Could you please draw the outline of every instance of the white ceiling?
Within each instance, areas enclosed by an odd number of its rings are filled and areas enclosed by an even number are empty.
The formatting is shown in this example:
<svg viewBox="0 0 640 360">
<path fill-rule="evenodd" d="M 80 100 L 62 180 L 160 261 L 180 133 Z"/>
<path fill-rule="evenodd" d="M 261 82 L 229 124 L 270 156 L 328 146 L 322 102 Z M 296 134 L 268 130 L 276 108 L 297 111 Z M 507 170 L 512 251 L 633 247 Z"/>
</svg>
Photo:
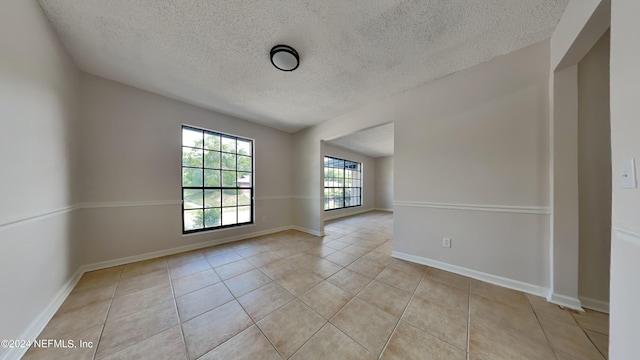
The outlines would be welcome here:
<svg viewBox="0 0 640 360">
<path fill-rule="evenodd" d="M 398 93 L 551 37 L 568 0 L 349 0 L 247 0 L 239 1 L 189 0 L 40 0 L 40 4 L 78 66 L 83 71 L 211 109 L 291 132 L 319 123 L 369 103 Z M 270 47 L 281 43 L 293 46 L 301 55 L 300 67 L 292 73 L 277 71 L 268 60 Z"/>
<path fill-rule="evenodd" d="M 394 154 L 394 127 L 393 123 L 387 124 L 363 130 L 338 138 L 326 141 L 329 143 L 375 158 L 385 156 L 389 156 Z"/>
</svg>

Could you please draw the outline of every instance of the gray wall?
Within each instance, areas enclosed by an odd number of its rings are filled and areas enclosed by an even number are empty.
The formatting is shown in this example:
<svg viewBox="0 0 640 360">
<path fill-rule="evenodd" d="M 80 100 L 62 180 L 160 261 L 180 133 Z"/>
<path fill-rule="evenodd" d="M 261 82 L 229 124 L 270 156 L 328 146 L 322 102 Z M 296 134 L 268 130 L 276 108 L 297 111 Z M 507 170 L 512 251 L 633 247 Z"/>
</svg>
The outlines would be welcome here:
<svg viewBox="0 0 640 360">
<path fill-rule="evenodd" d="M 611 233 L 611 153 L 609 87 L 609 32 L 607 32 L 581 61 L 578 66 L 578 170 L 579 192 L 579 294 L 583 302 L 587 303 L 595 301 L 608 304 L 609 300 L 609 280 Z"/>
<path fill-rule="evenodd" d="M 394 178 L 394 156 L 386 156 L 384 157 L 375 158 L 375 208 L 381 210 L 386 210 L 391 211 L 393 210 Z"/>
<path fill-rule="evenodd" d="M 82 201 L 85 205 L 81 212 L 84 247 L 83 261 L 91 263 L 142 254 L 246 234 L 266 231 L 291 225 L 291 134 L 213 112 L 95 76 L 84 74 L 82 78 L 81 118 L 82 124 L 80 133 L 82 150 L 81 164 L 83 171 Z M 181 232 L 181 124 L 191 125 L 253 139 L 255 155 L 255 225 L 183 236 Z"/>
<path fill-rule="evenodd" d="M 2 126 L 0 133 L 0 161 L 3 169 L 0 178 L 0 286 L 2 290 L 0 309 L 0 339 L 21 339 L 25 331 L 44 325 L 33 323 L 59 293 L 80 264 L 77 239 L 74 234 L 75 214 L 71 210 L 78 197 L 75 191 L 77 183 L 77 147 L 75 142 L 77 79 L 78 73 L 53 32 L 36 1 L 9 0 L 0 2 L 0 119 Z M 0 348 L 0 357 L 8 350 Z"/>
</svg>

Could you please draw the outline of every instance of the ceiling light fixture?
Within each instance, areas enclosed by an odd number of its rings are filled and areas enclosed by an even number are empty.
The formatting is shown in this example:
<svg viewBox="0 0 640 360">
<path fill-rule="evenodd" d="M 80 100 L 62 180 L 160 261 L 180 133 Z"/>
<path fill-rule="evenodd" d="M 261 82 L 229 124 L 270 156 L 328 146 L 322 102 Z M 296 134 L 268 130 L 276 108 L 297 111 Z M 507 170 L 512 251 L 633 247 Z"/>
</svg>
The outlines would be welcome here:
<svg viewBox="0 0 640 360">
<path fill-rule="evenodd" d="M 299 67 L 299 56 L 296 50 L 289 46 L 285 45 L 276 45 L 271 49 L 270 54 L 271 61 L 274 66 L 280 70 L 285 71 L 292 71 Z"/>
</svg>

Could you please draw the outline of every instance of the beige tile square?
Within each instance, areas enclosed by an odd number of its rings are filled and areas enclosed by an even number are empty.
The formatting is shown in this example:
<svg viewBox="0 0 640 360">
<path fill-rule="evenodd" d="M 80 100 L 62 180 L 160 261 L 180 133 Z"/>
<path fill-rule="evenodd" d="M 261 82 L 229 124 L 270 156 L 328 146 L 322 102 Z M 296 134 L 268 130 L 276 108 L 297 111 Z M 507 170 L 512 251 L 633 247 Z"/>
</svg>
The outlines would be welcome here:
<svg viewBox="0 0 640 360">
<path fill-rule="evenodd" d="M 246 260 L 256 267 L 261 267 L 277 261 L 282 259 L 281 257 L 276 254 L 272 252 L 266 252 L 247 258 Z"/>
<path fill-rule="evenodd" d="M 188 359 L 187 354 L 180 327 L 176 326 L 135 344 L 118 352 L 104 358 L 104 360 L 118 360 L 141 359 Z"/>
<path fill-rule="evenodd" d="M 323 279 L 325 279 L 331 276 L 342 269 L 343 267 L 332 262 L 323 259 L 312 263 L 307 264 L 304 270 L 313 274 Z"/>
<path fill-rule="evenodd" d="M 76 347 L 50 347 L 46 348 L 42 347 L 31 347 L 22 358 L 24 360 L 49 360 L 53 359 L 76 360 L 93 359 L 99 339 L 102 331 L 103 325 L 102 324 L 86 329 L 81 329 L 67 335 L 55 337 L 43 337 L 42 334 L 37 338 L 40 340 L 60 340 L 66 343 L 71 340 Z M 87 346 L 79 347 L 82 341 L 86 344 L 91 343 L 92 347 Z"/>
<path fill-rule="evenodd" d="M 298 298 L 326 319 L 330 319 L 333 315 L 346 305 L 348 301 L 352 298 L 351 294 L 337 287 L 326 281 L 324 281 L 308 291 L 303 295 Z"/>
<path fill-rule="evenodd" d="M 425 359 L 442 360 L 466 360 L 466 351 L 457 348 L 419 329 L 404 321 L 401 321 L 392 336 L 387 347 L 382 355 L 382 359 L 397 360 L 421 360 Z"/>
<path fill-rule="evenodd" d="M 172 283 L 175 296 L 178 297 L 191 292 L 213 284 L 219 283 L 221 280 L 218 276 L 214 271 L 215 270 L 210 269 L 190 275 L 176 279 L 172 280 Z"/>
<path fill-rule="evenodd" d="M 400 317 L 411 298 L 411 294 L 374 280 L 362 291 L 357 296 L 357 298 L 377 307 L 378 308 L 396 317 Z"/>
<path fill-rule="evenodd" d="M 262 246 L 257 244 L 253 244 L 244 248 L 235 250 L 236 253 L 246 259 L 247 258 L 266 252 L 268 249 Z"/>
<path fill-rule="evenodd" d="M 602 334 L 609 335 L 609 315 L 588 309 L 584 312 L 576 312 L 572 314 L 576 321 L 585 329 L 594 331 Z"/>
<path fill-rule="evenodd" d="M 160 304 L 156 305 L 122 318 L 106 323 L 98 347 L 96 354 L 96 359 L 101 359 L 107 356 L 115 353 L 141 341 L 160 333 L 178 324 L 178 318 L 176 313 L 175 304 L 173 300 Z"/>
<path fill-rule="evenodd" d="M 557 352 L 561 352 L 587 360 L 602 360 L 603 358 L 599 351 L 592 343 L 582 329 L 578 326 L 566 324 L 566 323 L 543 317 L 540 317 L 539 320 L 548 338 L 552 348 Z"/>
<path fill-rule="evenodd" d="M 458 312 L 466 314 L 469 310 L 469 298 L 468 289 L 463 290 L 461 288 L 449 286 L 443 283 L 424 277 L 416 290 L 415 295 L 433 302 L 442 306 L 448 307 Z"/>
<path fill-rule="evenodd" d="M 39 337 L 45 339 L 62 339 L 71 334 L 76 333 L 80 330 L 90 328 L 104 324 L 109 308 L 111 301 L 106 299 L 106 301 L 98 302 L 63 313 L 56 313 L 43 330 Z"/>
<path fill-rule="evenodd" d="M 254 321 L 258 321 L 277 309 L 294 299 L 294 296 L 277 284 L 273 282 L 271 282 L 266 285 L 250 292 L 238 298 L 238 302 L 242 305 L 246 312 L 251 316 Z"/>
<path fill-rule="evenodd" d="M 383 348 L 390 336 L 398 320 L 397 318 L 363 301 L 356 298 L 354 299 L 331 319 L 331 323 L 347 335 L 364 347 L 371 353 L 377 357 L 382 352 Z"/>
<path fill-rule="evenodd" d="M 114 297 L 118 297 L 126 295 L 149 288 L 167 284 L 170 283 L 168 271 L 166 269 L 136 276 L 135 276 L 119 281 Z"/>
<path fill-rule="evenodd" d="M 84 274 L 76 285 L 74 290 L 78 291 L 87 289 L 92 288 L 109 287 L 118 282 L 120 278 L 121 274 L 123 270 L 123 266 L 114 267 L 88 272 Z"/>
<path fill-rule="evenodd" d="M 300 295 L 314 286 L 323 281 L 323 279 L 313 274 L 303 271 L 294 271 L 279 276 L 274 279 L 274 281 L 291 293 L 296 296 Z"/>
<path fill-rule="evenodd" d="M 483 320 L 495 326 L 515 332 L 523 336 L 529 337 L 539 342 L 543 343 L 547 341 L 537 318 L 531 309 L 524 309 L 504 304 L 495 300 L 476 295 L 471 295 L 470 300 L 471 322 L 477 319 Z"/>
<path fill-rule="evenodd" d="M 351 245 L 349 242 L 340 241 L 343 239 L 338 239 L 340 240 L 336 240 L 329 242 L 325 243 L 325 245 L 332 248 L 336 250 L 340 250 L 345 248 Z"/>
<path fill-rule="evenodd" d="M 227 264 L 214 268 L 215 271 L 222 280 L 225 280 L 231 278 L 249 271 L 255 269 L 255 268 L 252 264 L 245 260 L 241 260 Z"/>
<path fill-rule="evenodd" d="M 181 321 L 184 322 L 192 318 L 217 307 L 234 299 L 234 297 L 227 289 L 223 283 L 219 283 L 200 289 L 177 298 L 176 301 Z"/>
<path fill-rule="evenodd" d="M 114 299 L 111 305 L 107 319 L 107 322 L 109 322 L 142 310 L 151 306 L 159 304 L 173 299 L 173 295 L 171 287 L 169 284 L 164 284 L 159 286 L 146 289 Z"/>
<path fill-rule="evenodd" d="M 350 254 L 355 256 L 359 258 L 363 256 L 369 252 L 370 250 L 366 248 L 361 247 L 357 245 L 351 245 L 340 250 L 342 251 L 342 252 Z"/>
<path fill-rule="evenodd" d="M 220 255 L 228 253 L 234 253 L 233 249 L 228 245 L 230 244 L 220 244 L 222 245 L 218 245 L 202 249 L 200 251 L 206 259 L 207 258 L 214 257 Z"/>
<path fill-rule="evenodd" d="M 172 255 L 166 257 L 167 263 L 170 268 L 178 267 L 178 266 L 194 262 L 206 260 L 205 259 L 200 249 L 191 251 L 180 253 Z"/>
<path fill-rule="evenodd" d="M 161 270 L 167 270 L 167 261 L 165 257 L 161 257 L 132 263 L 124 265 L 121 277 L 121 279 L 126 279 L 132 277 L 146 274 Z"/>
<path fill-rule="evenodd" d="M 367 285 L 371 280 L 371 279 L 365 276 L 345 268 L 341 270 L 327 279 L 327 281 L 336 286 L 346 291 L 352 295 L 355 295 Z"/>
<path fill-rule="evenodd" d="M 219 254 L 209 257 L 206 258 L 210 265 L 215 268 L 216 267 L 227 264 L 233 262 L 238 261 L 243 259 L 241 256 L 234 252 L 227 252 Z"/>
<path fill-rule="evenodd" d="M 117 282 L 112 284 L 99 287 L 85 288 L 78 290 L 76 287 L 69 295 L 58 310 L 58 314 L 79 309 L 86 306 L 100 302 L 111 300 L 115 292 Z"/>
<path fill-rule="evenodd" d="M 429 268 L 423 265 L 399 259 L 395 259 L 392 263 L 387 266 L 395 269 L 402 271 L 414 274 L 421 276 L 425 274 L 425 273 Z"/>
<path fill-rule="evenodd" d="M 291 263 L 286 259 L 282 259 L 260 267 L 260 270 L 271 278 L 275 278 L 279 276 L 289 272 L 295 270 L 295 264 Z"/>
<path fill-rule="evenodd" d="M 266 336 L 285 359 L 288 358 L 297 350 L 326 323 L 326 320 L 316 313 L 310 308 L 298 300 L 295 300 L 260 320 L 257 324 Z"/>
<path fill-rule="evenodd" d="M 305 252 L 319 257 L 323 258 L 337 251 L 337 250 L 331 247 L 324 245 L 318 245 L 305 250 Z"/>
<path fill-rule="evenodd" d="M 520 308 L 524 310 L 528 310 L 531 309 L 531 305 L 524 293 L 514 290 L 491 284 L 470 278 L 470 293 L 473 294 L 483 296 L 511 306 Z"/>
<path fill-rule="evenodd" d="M 231 301 L 225 304 L 185 322 L 182 326 L 188 352 L 191 359 L 196 359 L 251 326 L 253 322 L 236 301 Z"/>
<path fill-rule="evenodd" d="M 263 274 L 263 273 L 256 269 L 224 281 L 226 285 L 233 294 L 234 296 L 239 297 L 264 285 L 270 282 L 272 280 L 267 276 Z"/>
<path fill-rule="evenodd" d="M 589 330 L 585 330 L 585 332 L 592 342 L 604 357 L 608 360 L 609 340 L 609 336 L 596 332 Z"/>
<path fill-rule="evenodd" d="M 379 264 L 383 266 L 387 266 L 394 260 L 390 255 L 381 253 L 376 251 L 372 251 L 362 257 L 362 259 L 374 262 Z"/>
<path fill-rule="evenodd" d="M 563 309 L 557 305 L 548 302 L 545 298 L 536 296 L 535 295 L 525 294 L 534 310 L 534 311 L 538 316 L 542 316 L 550 318 L 567 323 L 572 325 L 576 325 L 576 322 L 571 314 L 572 310 Z"/>
<path fill-rule="evenodd" d="M 466 350 L 467 342 L 467 326 L 468 318 L 466 314 L 462 314 L 454 311 L 449 308 L 441 306 L 428 300 L 423 299 L 419 297 L 414 297 L 408 307 L 402 318 L 403 320 L 424 331 L 462 350 Z"/>
<path fill-rule="evenodd" d="M 409 273 L 399 270 L 392 268 L 388 267 L 380 273 L 375 279 L 386 284 L 408 292 L 413 293 L 420 281 L 423 276 L 415 273 Z"/>
<path fill-rule="evenodd" d="M 264 360 L 281 360 L 281 357 L 258 328 L 254 325 L 207 353 L 197 360 L 226 360 L 230 359 L 239 360 L 253 360 L 257 359 Z"/>
<path fill-rule="evenodd" d="M 347 266 L 359 258 L 357 257 L 340 251 L 336 251 L 336 252 L 324 257 L 324 259 L 332 262 L 344 267 Z"/>
<path fill-rule="evenodd" d="M 470 279 L 464 276 L 456 274 L 446 271 L 434 268 L 429 268 L 426 273 L 426 278 L 433 280 L 438 281 L 447 285 L 459 288 L 467 292 L 469 288 L 469 281 Z"/>
<path fill-rule="evenodd" d="M 191 262 L 178 265 L 173 267 L 171 266 L 169 267 L 169 271 L 172 279 L 176 279 L 203 271 L 212 269 L 206 260 L 198 260 Z"/>
<path fill-rule="evenodd" d="M 375 278 L 378 274 L 384 270 L 384 266 L 377 263 L 366 260 L 361 258 L 348 265 L 347 268 L 354 271 L 371 278 Z"/>
<path fill-rule="evenodd" d="M 369 360 L 375 360 L 376 358 L 364 348 L 332 325 L 327 324 L 306 343 L 300 349 L 291 359 L 300 360 L 325 360 L 330 359 Z"/>
<path fill-rule="evenodd" d="M 469 346 L 469 350 L 471 357 L 478 357 L 479 359 L 504 360 L 522 359 L 525 360 L 545 360 L 554 359 L 554 354 L 548 343 L 541 343 L 527 336 L 523 336 L 508 329 L 477 319 L 472 319 L 470 325 Z"/>
</svg>

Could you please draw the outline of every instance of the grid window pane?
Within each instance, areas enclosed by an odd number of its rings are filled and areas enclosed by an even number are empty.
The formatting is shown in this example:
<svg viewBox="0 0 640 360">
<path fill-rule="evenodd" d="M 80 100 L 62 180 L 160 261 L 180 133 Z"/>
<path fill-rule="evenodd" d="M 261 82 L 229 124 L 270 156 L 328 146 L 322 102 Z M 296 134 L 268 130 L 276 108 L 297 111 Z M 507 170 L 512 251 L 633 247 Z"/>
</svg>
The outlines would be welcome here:
<svg viewBox="0 0 640 360">
<path fill-rule="evenodd" d="M 221 207 L 222 202 L 221 201 L 221 190 L 205 190 L 204 194 L 205 208 Z"/>
<path fill-rule="evenodd" d="M 361 163 L 347 160 L 330 157 L 324 157 L 324 210 L 331 210 L 362 205 L 361 170 Z"/>
<path fill-rule="evenodd" d="M 183 232 L 185 233 L 245 224 L 251 224 L 253 220 L 253 141 L 206 130 L 183 126 L 182 131 L 182 186 L 183 208 Z"/>
<path fill-rule="evenodd" d="M 182 162 L 182 166 L 195 167 L 202 167 L 203 153 L 202 149 L 199 149 L 187 147 L 183 147 Z"/>
<path fill-rule="evenodd" d="M 220 169 L 221 167 L 220 155 L 221 153 L 217 151 L 209 151 L 205 150 L 204 153 L 204 167 L 207 168 L 216 169 Z"/>
</svg>

